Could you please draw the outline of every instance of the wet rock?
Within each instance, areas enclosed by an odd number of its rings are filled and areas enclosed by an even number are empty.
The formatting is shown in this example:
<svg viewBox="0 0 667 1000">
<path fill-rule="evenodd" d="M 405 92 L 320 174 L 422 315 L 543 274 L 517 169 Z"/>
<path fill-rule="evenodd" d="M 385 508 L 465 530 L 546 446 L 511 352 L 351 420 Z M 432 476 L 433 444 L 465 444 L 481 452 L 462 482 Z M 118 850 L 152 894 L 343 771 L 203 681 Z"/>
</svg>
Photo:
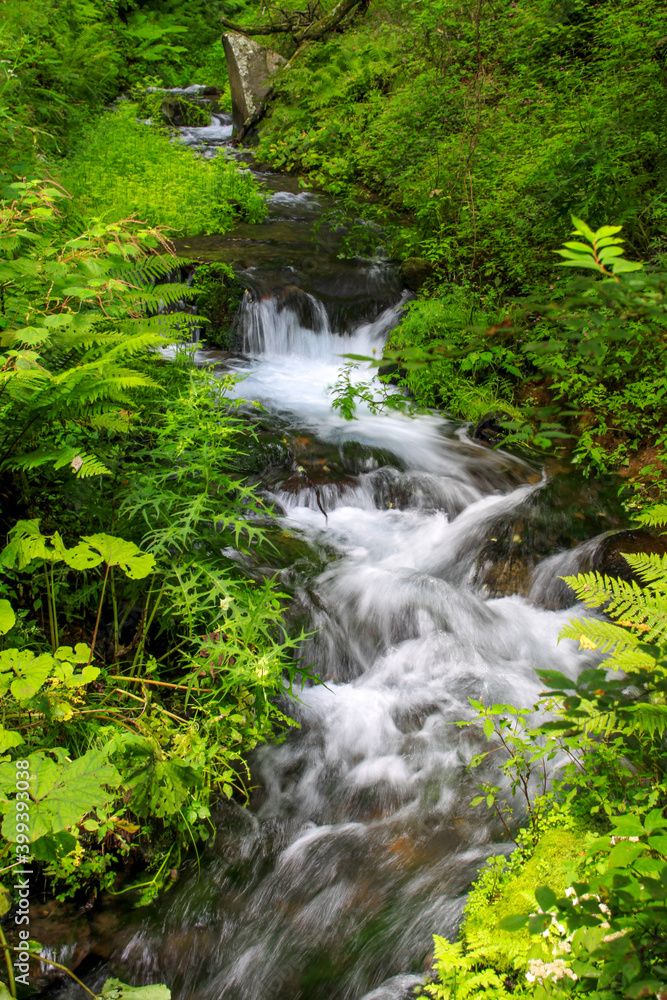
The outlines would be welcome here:
<svg viewBox="0 0 667 1000">
<path fill-rule="evenodd" d="M 161 113 L 167 123 L 176 127 L 189 126 L 195 127 L 209 125 L 211 120 L 209 113 L 202 108 L 192 102 L 180 97 L 170 95 L 164 97 L 161 103 Z"/>
<path fill-rule="evenodd" d="M 496 444 L 503 440 L 507 433 L 506 429 L 502 425 L 502 421 L 506 420 L 508 416 L 506 412 L 498 410 L 494 410 L 484 415 L 477 424 L 472 434 L 473 440 L 489 444 Z"/>
<path fill-rule="evenodd" d="M 381 377 L 385 376 L 387 377 L 396 376 L 396 378 L 390 380 L 393 382 L 397 382 L 399 377 L 400 369 L 399 363 L 392 362 L 379 366 L 376 373 Z"/>
<path fill-rule="evenodd" d="M 317 332 L 322 329 L 322 315 L 317 302 L 312 296 L 293 284 L 289 284 L 283 287 L 278 298 L 278 311 L 281 312 L 286 309 L 296 315 L 300 326 Z"/>
<path fill-rule="evenodd" d="M 432 265 L 427 259 L 419 257 L 411 257 L 404 260 L 401 264 L 400 274 L 405 287 L 415 292 L 419 291 L 429 278 L 433 276 L 434 270 Z"/>
<path fill-rule="evenodd" d="M 509 558 L 496 561 L 486 561 L 478 571 L 477 580 L 485 589 L 488 596 L 493 598 L 516 594 L 527 596 L 531 588 L 533 565 L 530 558 L 513 555 Z"/>
<path fill-rule="evenodd" d="M 268 92 L 270 78 L 286 61 L 281 55 L 237 32 L 229 32 L 223 35 L 223 43 L 227 64 L 232 100 L 232 110 L 234 125 L 238 130 L 257 111 Z"/>
<path fill-rule="evenodd" d="M 591 564 L 587 569 L 595 570 L 608 576 L 622 579 L 628 582 L 641 582 L 632 570 L 623 556 L 624 553 L 633 554 L 642 553 L 655 554 L 661 556 L 667 554 L 667 538 L 655 535 L 645 529 L 631 529 L 610 534 L 602 538 L 592 555 Z"/>
</svg>

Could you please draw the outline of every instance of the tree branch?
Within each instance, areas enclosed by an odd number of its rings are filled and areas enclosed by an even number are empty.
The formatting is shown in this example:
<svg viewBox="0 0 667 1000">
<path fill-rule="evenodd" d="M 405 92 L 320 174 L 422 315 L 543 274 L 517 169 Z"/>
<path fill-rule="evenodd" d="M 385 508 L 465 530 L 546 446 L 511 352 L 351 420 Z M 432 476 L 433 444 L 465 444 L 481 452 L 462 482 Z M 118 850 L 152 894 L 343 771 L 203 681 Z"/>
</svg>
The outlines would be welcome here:
<svg viewBox="0 0 667 1000">
<path fill-rule="evenodd" d="M 250 36 L 257 36 L 281 33 L 291 33 L 294 25 L 294 21 L 284 22 L 272 25 L 263 25 L 251 26 L 241 25 L 230 20 L 222 16 L 220 19 L 224 27 L 236 32 Z"/>
<path fill-rule="evenodd" d="M 294 35 L 295 42 L 299 45 L 308 40 L 318 40 L 336 27 L 353 8 L 361 4 L 364 0 L 339 0 L 339 2 L 330 13 L 313 21 L 304 29 Z M 249 36 L 257 36 L 284 33 L 294 34 L 294 30 L 300 19 L 298 15 L 276 24 L 247 26 L 236 23 L 223 16 L 220 19 L 223 25 L 230 30 Z"/>
</svg>

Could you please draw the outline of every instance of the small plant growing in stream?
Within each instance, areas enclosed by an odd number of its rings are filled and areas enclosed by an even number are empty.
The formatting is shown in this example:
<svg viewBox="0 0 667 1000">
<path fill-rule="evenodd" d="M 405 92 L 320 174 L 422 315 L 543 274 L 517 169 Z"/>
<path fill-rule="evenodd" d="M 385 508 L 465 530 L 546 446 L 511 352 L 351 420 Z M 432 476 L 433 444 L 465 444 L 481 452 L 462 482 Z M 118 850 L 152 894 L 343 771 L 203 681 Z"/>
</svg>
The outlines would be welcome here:
<svg viewBox="0 0 667 1000">
<path fill-rule="evenodd" d="M 233 328 L 234 320 L 243 296 L 243 288 L 233 269 L 223 262 L 198 266 L 194 275 L 193 286 L 197 294 L 197 307 L 198 315 L 202 316 L 208 321 L 202 331 L 202 336 L 209 344 L 231 351 L 234 346 Z"/>
</svg>

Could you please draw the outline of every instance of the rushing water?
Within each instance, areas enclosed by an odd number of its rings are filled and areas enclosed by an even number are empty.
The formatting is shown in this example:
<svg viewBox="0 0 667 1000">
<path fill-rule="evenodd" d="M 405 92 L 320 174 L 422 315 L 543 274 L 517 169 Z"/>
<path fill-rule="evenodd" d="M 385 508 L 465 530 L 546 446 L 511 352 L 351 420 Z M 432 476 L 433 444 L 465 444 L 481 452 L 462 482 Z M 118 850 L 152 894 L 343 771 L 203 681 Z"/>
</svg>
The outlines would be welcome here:
<svg viewBox="0 0 667 1000">
<path fill-rule="evenodd" d="M 129 982 L 166 981 L 178 1000 L 391 1000 L 406 997 L 428 968 L 432 933 L 455 934 L 470 883 L 484 858 L 503 847 L 485 812 L 468 807 L 477 777 L 465 771 L 479 738 L 452 724 L 469 714 L 468 698 L 531 705 L 540 688 L 534 668 L 557 668 L 571 675 L 583 662 L 573 644 L 556 640 L 572 611 L 563 606 L 564 584 L 547 611 L 550 578 L 577 565 L 578 554 L 555 555 L 572 541 L 572 500 L 566 497 L 544 531 L 545 510 L 557 505 L 548 475 L 519 459 L 473 442 L 466 427 L 439 415 L 374 414 L 362 407 L 352 422 L 334 413 L 328 388 L 337 378 L 342 353 L 379 351 L 406 301 L 394 268 L 386 261 L 339 261 L 334 252 L 304 239 L 319 209 L 318 196 L 296 189 L 274 191 L 281 179 L 266 178 L 274 186 L 269 223 L 242 231 L 242 245 L 208 239 L 208 259 L 241 259 L 248 287 L 237 329 L 240 354 L 224 362 L 244 377 L 235 389 L 244 399 L 262 402 L 268 459 L 262 479 L 295 549 L 283 557 L 281 575 L 304 622 L 315 631 L 304 653 L 325 684 L 307 686 L 290 710 L 301 726 L 285 742 L 262 749 L 253 763 L 258 789 L 248 812 L 232 804 L 219 808 L 217 841 L 164 898 L 147 910 L 128 912 L 107 907 L 91 921 L 94 948 L 107 959 L 89 980 L 95 985 L 111 970 Z M 508 564 L 507 548 L 539 537 L 525 563 L 524 596 L 488 587 L 488 565 Z M 582 513 L 579 539 L 606 527 L 599 503 L 597 521 Z M 203 351 L 201 361 L 219 357 Z"/>
</svg>

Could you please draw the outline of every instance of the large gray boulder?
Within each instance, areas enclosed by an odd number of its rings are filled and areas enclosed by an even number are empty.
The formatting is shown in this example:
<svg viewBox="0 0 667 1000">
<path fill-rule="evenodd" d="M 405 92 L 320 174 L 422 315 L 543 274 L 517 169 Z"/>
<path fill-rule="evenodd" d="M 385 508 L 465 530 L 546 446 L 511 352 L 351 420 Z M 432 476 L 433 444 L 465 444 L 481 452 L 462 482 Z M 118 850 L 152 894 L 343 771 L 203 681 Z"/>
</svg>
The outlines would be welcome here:
<svg viewBox="0 0 667 1000">
<path fill-rule="evenodd" d="M 227 64 L 232 100 L 232 110 L 234 126 L 238 129 L 258 110 L 270 87 L 270 78 L 286 61 L 282 56 L 239 32 L 229 32 L 223 35 L 223 43 Z"/>
</svg>

